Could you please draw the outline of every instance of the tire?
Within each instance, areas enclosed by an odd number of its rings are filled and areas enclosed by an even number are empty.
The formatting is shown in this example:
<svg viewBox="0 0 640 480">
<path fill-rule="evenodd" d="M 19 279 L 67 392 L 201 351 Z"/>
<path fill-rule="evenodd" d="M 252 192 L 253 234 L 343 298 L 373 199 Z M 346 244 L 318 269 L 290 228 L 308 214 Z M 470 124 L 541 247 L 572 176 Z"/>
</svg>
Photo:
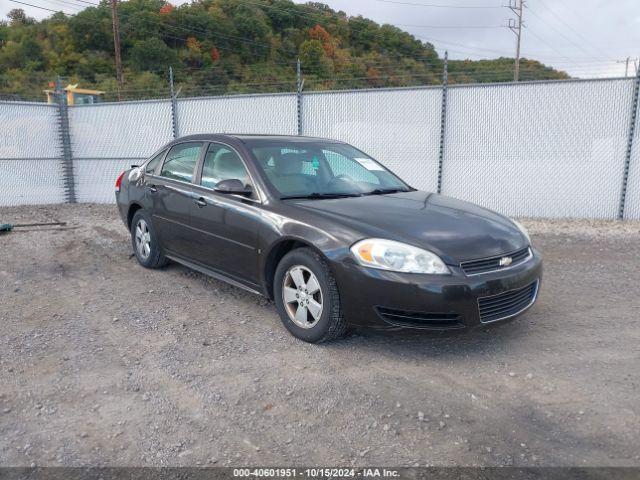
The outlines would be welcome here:
<svg viewBox="0 0 640 480">
<path fill-rule="evenodd" d="M 346 332 L 346 323 L 341 308 L 338 287 L 326 261 L 319 254 L 308 248 L 300 248 L 292 251 L 285 255 L 279 263 L 274 276 L 274 296 L 278 312 L 284 325 L 292 335 L 304 341 L 312 343 L 320 343 L 337 339 L 343 336 Z M 317 309 L 319 303 L 322 310 Z"/>
<path fill-rule="evenodd" d="M 150 217 L 147 213 L 140 209 L 134 215 L 131 224 L 131 238 L 133 250 L 137 260 L 144 268 L 157 269 L 163 267 L 168 263 L 168 259 L 164 255 L 160 247 L 156 233 Z M 148 239 L 148 243 L 145 243 L 146 246 L 141 247 L 141 243 L 138 241 L 137 237 Z M 139 236 L 142 232 L 142 237 Z"/>
</svg>

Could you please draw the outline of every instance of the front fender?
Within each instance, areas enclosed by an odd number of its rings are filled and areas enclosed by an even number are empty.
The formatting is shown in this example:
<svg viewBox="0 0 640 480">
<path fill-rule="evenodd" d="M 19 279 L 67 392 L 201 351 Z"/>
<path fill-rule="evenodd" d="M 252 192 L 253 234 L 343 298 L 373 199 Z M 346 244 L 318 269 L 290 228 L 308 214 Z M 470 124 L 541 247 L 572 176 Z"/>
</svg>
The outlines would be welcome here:
<svg viewBox="0 0 640 480">
<path fill-rule="evenodd" d="M 267 296 L 271 296 L 270 288 L 277 263 L 281 257 L 293 248 L 305 246 L 314 250 L 326 259 L 333 271 L 332 264 L 343 261 L 350 256 L 349 246 L 362 236 L 355 232 L 320 218 L 307 218 L 299 220 L 279 214 L 271 213 L 271 221 L 263 223 L 259 233 L 259 263 L 260 279 Z"/>
</svg>

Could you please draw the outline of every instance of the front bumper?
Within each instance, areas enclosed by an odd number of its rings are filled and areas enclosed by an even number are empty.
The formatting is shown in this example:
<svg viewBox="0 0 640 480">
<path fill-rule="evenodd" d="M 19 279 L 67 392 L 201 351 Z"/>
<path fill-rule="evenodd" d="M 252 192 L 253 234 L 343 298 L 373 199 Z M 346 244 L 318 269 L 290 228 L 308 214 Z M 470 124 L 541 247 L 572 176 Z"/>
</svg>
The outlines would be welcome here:
<svg viewBox="0 0 640 480">
<path fill-rule="evenodd" d="M 473 328 L 478 326 L 508 320 L 525 312 L 537 299 L 542 273 L 542 258 L 536 250 L 532 249 L 533 256 L 528 261 L 499 271 L 467 277 L 460 267 L 450 266 L 451 275 L 431 275 L 398 273 L 363 267 L 353 262 L 334 263 L 333 268 L 339 288 L 342 308 L 348 323 L 358 326 L 367 326 L 384 329 L 412 328 L 438 330 Z M 481 319 L 478 299 L 499 295 L 513 292 L 521 297 L 531 291 L 530 302 L 518 303 L 521 307 L 502 316 Z"/>
</svg>

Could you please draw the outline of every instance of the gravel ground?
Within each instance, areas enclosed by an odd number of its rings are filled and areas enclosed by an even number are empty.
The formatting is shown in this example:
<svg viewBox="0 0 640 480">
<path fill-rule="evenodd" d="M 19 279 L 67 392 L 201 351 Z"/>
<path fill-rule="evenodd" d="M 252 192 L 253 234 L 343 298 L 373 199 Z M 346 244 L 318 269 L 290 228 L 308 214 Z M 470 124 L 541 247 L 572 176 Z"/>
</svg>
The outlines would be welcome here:
<svg viewBox="0 0 640 480">
<path fill-rule="evenodd" d="M 545 276 L 538 304 L 516 322 L 463 335 L 357 333 L 332 344 L 316 346 L 297 341 L 285 331 L 271 302 L 173 264 L 160 271 L 145 270 L 132 258 L 128 236 L 113 206 L 63 206 L 0 208 L 0 218 L 11 223 L 60 220 L 70 222 L 68 230 L 18 231 L 0 237 L 0 464 L 13 466 L 144 465 L 389 465 L 578 465 L 640 466 L 640 325 L 640 224 L 581 221 L 525 221 L 545 259 Z"/>
</svg>

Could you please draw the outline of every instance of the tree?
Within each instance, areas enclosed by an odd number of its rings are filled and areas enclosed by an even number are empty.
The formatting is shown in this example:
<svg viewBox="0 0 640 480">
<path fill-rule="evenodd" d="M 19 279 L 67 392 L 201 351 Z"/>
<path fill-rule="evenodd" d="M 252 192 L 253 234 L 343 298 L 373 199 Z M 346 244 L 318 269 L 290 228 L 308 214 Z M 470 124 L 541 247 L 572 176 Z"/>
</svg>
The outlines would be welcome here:
<svg viewBox="0 0 640 480">
<path fill-rule="evenodd" d="M 73 43 L 74 50 L 79 51 L 88 51 L 113 50 L 113 38 L 110 12 L 105 9 L 97 8 L 87 8 L 76 15 L 68 19 L 65 23 L 68 27 L 70 39 Z"/>
<path fill-rule="evenodd" d="M 321 42 L 325 53 L 328 58 L 333 58 L 335 52 L 335 48 L 333 44 L 333 40 L 330 34 L 320 25 L 316 24 L 311 30 L 310 28 L 309 35 L 312 40 L 317 40 Z"/>
<path fill-rule="evenodd" d="M 329 69 L 327 63 L 323 46 L 320 40 L 308 40 L 303 42 L 300 48 L 300 58 L 306 72 L 316 74 L 320 76 L 325 76 L 328 72 Z"/>
<path fill-rule="evenodd" d="M 163 69 L 177 62 L 177 56 L 174 50 L 170 49 L 163 41 L 157 38 L 148 38 L 150 39 L 136 41 L 131 49 L 129 56 L 132 67 L 137 71 Z"/>
<path fill-rule="evenodd" d="M 240 51 L 246 59 L 250 59 L 255 60 L 264 58 L 269 55 L 270 28 L 265 22 L 266 16 L 258 13 L 242 5 L 235 10 L 232 18 L 238 35 L 243 38 L 248 40 L 244 42 L 239 42 Z"/>
<path fill-rule="evenodd" d="M 29 70 L 36 70 L 42 67 L 42 64 L 44 60 L 42 48 L 38 42 L 34 38 L 26 37 L 20 44 L 19 52 L 21 59 L 25 64 Z"/>
<path fill-rule="evenodd" d="M 296 58 L 301 57 L 307 88 L 358 88 L 372 86 L 400 86 L 437 84 L 441 82 L 443 65 L 434 47 L 391 25 L 382 25 L 362 17 L 351 17 L 320 3 L 298 3 L 291 0 L 198 0 L 174 6 L 167 0 L 119 0 L 122 54 L 129 87 L 154 88 L 165 83 L 164 75 L 169 64 L 173 66 L 177 82 L 186 94 L 199 94 L 204 88 L 216 93 L 290 90 L 294 88 Z M 116 89 L 110 3 L 104 0 L 80 3 L 88 7 L 71 16 L 58 12 L 41 21 L 30 19 L 21 8 L 10 11 L 6 22 L 0 21 L 0 91 L 41 97 L 43 89 L 59 74 L 84 87 L 110 91 Z M 512 80 L 513 59 L 502 58 L 493 60 L 449 62 L 449 76 L 451 83 Z M 522 78 L 534 80 L 569 77 L 534 60 L 521 59 Z"/>
<path fill-rule="evenodd" d="M 167 15 L 173 11 L 175 7 L 170 3 L 166 3 L 160 8 L 159 13 L 162 15 Z"/>
<path fill-rule="evenodd" d="M 7 17 L 10 21 L 10 26 L 28 25 L 36 23 L 34 18 L 28 17 L 25 13 L 23 9 L 17 8 L 18 9 L 13 9 L 8 12 Z"/>
</svg>

